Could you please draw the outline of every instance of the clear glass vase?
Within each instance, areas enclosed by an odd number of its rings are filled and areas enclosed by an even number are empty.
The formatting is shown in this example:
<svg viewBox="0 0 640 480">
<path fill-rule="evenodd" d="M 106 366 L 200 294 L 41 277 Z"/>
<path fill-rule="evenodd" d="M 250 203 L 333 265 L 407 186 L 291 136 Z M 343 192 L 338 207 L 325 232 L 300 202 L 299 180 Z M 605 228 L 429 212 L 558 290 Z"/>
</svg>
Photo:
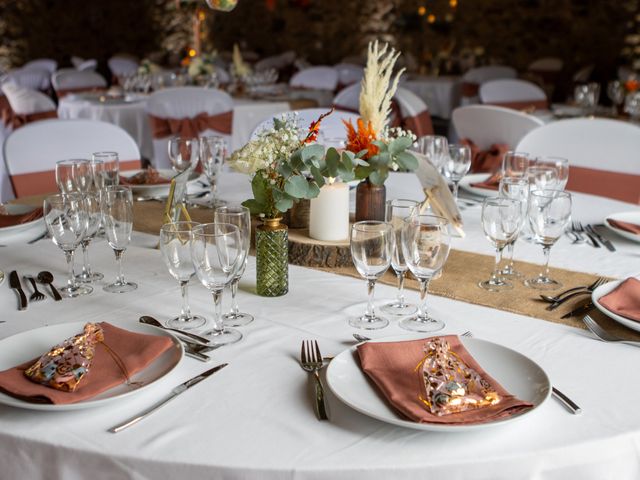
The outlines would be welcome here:
<svg viewBox="0 0 640 480">
<path fill-rule="evenodd" d="M 263 219 L 263 224 L 256 227 L 256 251 L 257 273 L 257 293 L 262 296 L 273 297 L 284 295 L 288 292 L 288 227 L 280 222 L 282 218 Z"/>
</svg>

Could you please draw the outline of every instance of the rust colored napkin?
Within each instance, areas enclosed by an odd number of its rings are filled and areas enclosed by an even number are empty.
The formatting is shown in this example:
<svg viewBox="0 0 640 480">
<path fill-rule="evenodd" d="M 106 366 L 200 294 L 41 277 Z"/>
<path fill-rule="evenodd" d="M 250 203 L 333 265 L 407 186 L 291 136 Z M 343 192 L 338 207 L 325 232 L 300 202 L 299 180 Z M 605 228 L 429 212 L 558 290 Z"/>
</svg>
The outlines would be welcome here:
<svg viewBox="0 0 640 480">
<path fill-rule="evenodd" d="M 171 180 L 160 176 L 158 172 L 154 169 L 148 169 L 140 172 L 130 177 L 120 176 L 119 184 L 127 186 L 136 185 L 156 185 L 167 184 L 171 183 Z"/>
<path fill-rule="evenodd" d="M 621 230 L 635 234 L 640 236 L 640 225 L 633 223 L 615 220 L 611 219 L 607 219 L 610 225 Z"/>
<path fill-rule="evenodd" d="M 105 346 L 99 343 L 96 347 L 96 352 L 91 367 L 82 382 L 74 392 L 65 392 L 40 384 L 35 383 L 25 377 L 24 372 L 37 358 L 16 367 L 0 372 L 0 390 L 12 396 L 35 403 L 70 404 L 87 400 L 126 381 L 123 371 L 118 365 Z M 144 369 L 163 353 L 172 347 L 173 343 L 168 337 L 135 333 L 104 322 L 99 324 L 103 329 L 105 338 L 104 343 L 116 353 L 130 376 Z M 52 339 L 52 346 L 63 341 L 65 339 Z"/>
<path fill-rule="evenodd" d="M 451 348 L 467 366 L 475 370 L 503 398 L 498 404 L 458 413 L 439 416 L 430 412 L 419 397 L 427 397 L 421 368 L 416 368 L 425 357 L 424 348 L 429 339 L 393 342 L 369 342 L 361 344 L 357 348 L 362 369 L 373 381 L 384 396 L 395 409 L 412 421 L 423 423 L 452 424 L 474 424 L 491 422 L 523 411 L 532 407 L 530 403 L 522 401 L 511 395 L 494 379 L 485 372 L 464 347 L 457 336 L 443 336 Z"/>
<path fill-rule="evenodd" d="M 497 191 L 499 189 L 499 185 L 502 178 L 502 172 L 496 172 L 482 182 L 471 183 L 470 186 L 477 188 L 495 190 Z"/>
<path fill-rule="evenodd" d="M 43 216 L 43 208 L 37 208 L 32 211 L 24 214 L 0 214 L 0 228 L 10 227 L 30 222 L 39 218 Z"/>
<path fill-rule="evenodd" d="M 481 150 L 471 139 L 463 139 L 459 142 L 470 147 L 472 160 L 469 172 L 472 173 L 496 172 L 501 169 L 503 158 L 510 148 L 508 144 L 493 144 L 486 150 Z"/>
<path fill-rule="evenodd" d="M 599 303 L 609 310 L 624 317 L 640 322 L 640 281 L 635 278 L 628 278 L 612 291 L 608 294 L 603 296 L 599 299 Z"/>
</svg>

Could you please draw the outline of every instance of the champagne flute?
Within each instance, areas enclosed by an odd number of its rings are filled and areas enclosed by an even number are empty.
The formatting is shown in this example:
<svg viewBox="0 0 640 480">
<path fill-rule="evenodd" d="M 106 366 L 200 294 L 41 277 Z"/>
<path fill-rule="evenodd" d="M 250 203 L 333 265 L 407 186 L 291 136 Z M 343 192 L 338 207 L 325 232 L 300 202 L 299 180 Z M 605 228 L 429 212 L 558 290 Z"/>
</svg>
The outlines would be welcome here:
<svg viewBox="0 0 640 480">
<path fill-rule="evenodd" d="M 393 226 L 395 238 L 395 244 L 391 261 L 391 266 L 396 274 L 398 281 L 398 291 L 396 301 L 381 306 L 381 311 L 387 314 L 398 316 L 404 316 L 414 314 L 417 310 L 417 306 L 406 302 L 404 294 L 404 283 L 405 275 L 408 269 L 402 253 L 401 238 L 401 234 L 404 223 L 404 219 L 417 213 L 419 202 L 411 200 L 398 199 L 387 201 L 385 221 Z"/>
<path fill-rule="evenodd" d="M 173 166 L 173 169 L 178 172 L 181 172 L 189 168 L 195 168 L 199 158 L 199 143 L 198 138 L 185 138 L 175 137 L 170 139 L 168 146 L 168 153 Z"/>
<path fill-rule="evenodd" d="M 105 276 L 101 273 L 92 271 L 89 260 L 89 255 L 88 250 L 90 244 L 97 234 L 101 226 L 102 221 L 101 200 L 101 191 L 98 190 L 84 194 L 84 206 L 87 216 L 87 228 L 81 244 L 83 255 L 83 265 L 81 273 L 76 276 L 76 280 L 83 283 L 91 283 L 95 281 L 102 280 Z"/>
<path fill-rule="evenodd" d="M 401 236 L 403 255 L 410 271 L 420 282 L 420 302 L 417 315 L 404 319 L 399 323 L 400 327 L 408 330 L 422 332 L 432 332 L 442 329 L 445 325 L 443 321 L 435 319 L 429 315 L 426 306 L 428 287 L 431 280 L 434 276 L 441 272 L 449 253 L 451 237 L 449 223 L 445 218 L 433 215 L 415 215 L 405 219 Z"/>
<path fill-rule="evenodd" d="M 446 178 L 450 180 L 453 185 L 453 193 L 457 204 L 459 183 L 469 170 L 471 165 L 471 149 L 466 145 L 454 144 L 449 146 L 448 151 L 448 155 L 445 159 L 442 169 Z"/>
<path fill-rule="evenodd" d="M 238 261 L 238 268 L 231 282 L 230 287 L 232 298 L 230 312 L 223 315 L 224 325 L 235 327 L 247 325 L 254 320 L 253 316 L 247 313 L 240 312 L 237 302 L 237 293 L 239 282 L 245 270 L 247 264 L 251 238 L 251 218 L 249 209 L 243 206 L 223 206 L 217 208 L 214 213 L 214 222 L 231 224 L 238 227 L 239 232 L 242 243 L 241 257 Z"/>
<path fill-rule="evenodd" d="M 368 290 L 368 304 L 363 316 L 349 319 L 349 323 L 352 327 L 372 330 L 386 327 L 389 323 L 387 319 L 376 316 L 373 304 L 374 293 L 376 280 L 387 271 L 391 263 L 395 241 L 395 237 L 392 226 L 388 223 L 377 221 L 362 221 L 352 225 L 350 240 L 350 246 L 353 262 L 359 274 L 367 280 Z"/>
<path fill-rule="evenodd" d="M 202 166 L 210 184 L 210 201 L 212 209 L 227 203 L 217 198 L 217 183 L 224 160 L 226 152 L 226 142 L 223 136 L 207 136 L 200 138 L 200 155 Z"/>
<path fill-rule="evenodd" d="M 103 287 L 104 290 L 111 293 L 123 293 L 132 291 L 138 288 L 136 283 L 125 281 L 122 265 L 122 256 L 126 249 L 130 241 L 133 224 L 132 193 L 128 187 L 120 186 L 110 186 L 105 189 L 102 205 L 102 209 L 105 231 L 108 243 L 114 251 L 118 267 L 118 275 L 116 281 Z"/>
<path fill-rule="evenodd" d="M 536 277 L 525 281 L 526 286 L 537 289 L 554 289 L 562 287 L 561 283 L 549 277 L 549 266 L 550 249 L 564 232 L 566 227 L 570 220 L 571 216 L 572 199 L 569 193 L 557 190 L 540 190 L 531 192 L 529 200 L 528 219 L 535 236 L 536 243 L 542 245 L 545 259 L 544 270 Z"/>
<path fill-rule="evenodd" d="M 195 222 L 183 221 L 184 222 L 167 223 L 161 227 L 159 242 L 161 253 L 165 264 L 171 276 L 179 282 L 181 291 L 182 301 L 181 313 L 167 322 L 167 327 L 186 330 L 202 327 L 206 322 L 206 318 L 191 313 L 188 297 L 188 283 L 195 274 L 195 268 L 191 257 L 190 242 L 193 229 L 201 224 Z"/>
<path fill-rule="evenodd" d="M 119 157 L 117 152 L 103 151 L 105 152 L 94 152 L 92 155 L 92 161 L 93 171 L 96 187 L 99 189 L 103 189 L 108 186 L 119 185 Z"/>
<path fill-rule="evenodd" d="M 89 285 L 78 285 L 75 280 L 73 269 L 74 252 L 84 237 L 87 227 L 88 220 L 83 195 L 77 192 L 64 194 L 58 194 L 47 197 L 43 203 L 43 213 L 48 232 L 55 244 L 64 251 L 67 263 L 69 274 L 67 285 L 59 290 L 62 295 L 68 297 L 90 294 L 93 290 Z"/>
<path fill-rule="evenodd" d="M 448 148 L 449 146 L 447 138 L 443 136 L 431 135 L 427 135 L 419 138 L 416 143 L 416 150 L 420 153 L 426 156 L 438 171 L 441 170 L 448 155 Z"/>
<path fill-rule="evenodd" d="M 526 222 L 527 214 L 529 191 L 529 180 L 525 177 L 519 177 L 504 176 L 499 185 L 499 196 L 503 198 L 508 198 L 521 201 L 521 227 L 516 234 L 513 240 L 507 244 L 506 248 L 509 261 L 505 267 L 498 274 L 506 276 L 514 276 L 519 277 L 523 275 L 515 270 L 514 261 L 514 247 L 522 228 Z"/>
<path fill-rule="evenodd" d="M 202 334 L 209 337 L 211 345 L 222 345 L 234 343 L 242 339 L 242 333 L 237 330 L 225 326 L 222 318 L 221 305 L 224 288 L 231 283 L 239 266 L 237 261 L 242 260 L 243 243 L 238 229 L 235 225 L 220 223 L 201 224 L 194 228 L 190 245 L 192 258 L 198 278 L 204 287 L 211 291 L 214 301 L 213 329 Z"/>
<path fill-rule="evenodd" d="M 483 203 L 481 220 L 485 235 L 489 241 L 493 243 L 496 253 L 494 270 L 489 280 L 479 282 L 479 286 L 484 289 L 495 292 L 513 288 L 513 284 L 504 279 L 500 274 L 499 268 L 503 249 L 516 238 L 517 234 L 522 226 L 522 222 L 523 214 L 521 201 L 509 198 L 501 198 L 486 198 Z"/>
<path fill-rule="evenodd" d="M 60 192 L 64 194 L 73 192 L 86 193 L 89 191 L 94 182 L 92 167 L 90 161 L 86 159 L 70 159 L 66 160 L 56 161 L 55 172 L 56 183 Z"/>
</svg>

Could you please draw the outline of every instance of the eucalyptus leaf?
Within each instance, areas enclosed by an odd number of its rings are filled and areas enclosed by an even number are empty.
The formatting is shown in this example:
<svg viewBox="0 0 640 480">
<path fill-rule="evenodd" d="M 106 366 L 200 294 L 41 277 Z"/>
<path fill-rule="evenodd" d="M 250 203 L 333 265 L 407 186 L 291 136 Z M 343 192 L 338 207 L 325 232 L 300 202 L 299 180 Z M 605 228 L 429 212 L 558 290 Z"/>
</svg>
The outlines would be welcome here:
<svg viewBox="0 0 640 480">
<path fill-rule="evenodd" d="M 287 194 L 293 197 L 298 199 L 303 198 L 307 198 L 309 188 L 309 184 L 307 180 L 303 177 L 299 175 L 294 175 L 289 178 L 285 183 L 284 189 Z"/>
<path fill-rule="evenodd" d="M 403 169 L 411 171 L 418 169 L 418 161 L 415 156 L 408 152 L 404 151 L 397 154 L 394 158 L 397 164 Z"/>
<path fill-rule="evenodd" d="M 310 199 L 315 198 L 319 195 L 320 191 L 320 190 L 319 186 L 315 183 L 309 183 L 308 186 L 308 191 L 307 196 L 306 198 Z"/>
<path fill-rule="evenodd" d="M 267 179 L 263 178 L 261 172 L 258 172 L 253 178 L 251 183 L 252 191 L 254 198 L 258 203 L 262 204 L 266 204 L 268 200 L 267 185 Z"/>
<path fill-rule="evenodd" d="M 379 170 L 374 170 L 369 176 L 369 180 L 375 185 L 383 185 L 388 176 L 388 170 L 386 169 L 381 169 Z"/>
<path fill-rule="evenodd" d="M 322 173 L 319 168 L 312 166 L 311 168 L 311 172 L 316 183 L 319 187 L 322 187 L 325 183 L 324 177 Z"/>
<path fill-rule="evenodd" d="M 243 202 L 242 201 L 242 205 L 249 209 L 251 214 L 254 215 L 258 215 L 261 213 L 265 213 L 265 205 L 262 204 L 258 202 L 254 199 L 249 199 Z"/>
<path fill-rule="evenodd" d="M 404 137 L 399 137 L 390 142 L 388 148 L 389 152 L 393 155 L 397 154 L 405 150 L 411 146 L 412 142 L 411 138 L 407 136 L 402 136 Z"/>
<path fill-rule="evenodd" d="M 319 144 L 311 144 L 301 149 L 301 154 L 302 160 L 306 163 L 313 158 L 317 158 L 316 159 L 324 157 L 324 146 Z"/>
<path fill-rule="evenodd" d="M 290 197 L 287 196 L 282 198 L 275 203 L 275 208 L 279 211 L 284 213 L 291 209 L 294 203 L 294 200 Z"/>
</svg>

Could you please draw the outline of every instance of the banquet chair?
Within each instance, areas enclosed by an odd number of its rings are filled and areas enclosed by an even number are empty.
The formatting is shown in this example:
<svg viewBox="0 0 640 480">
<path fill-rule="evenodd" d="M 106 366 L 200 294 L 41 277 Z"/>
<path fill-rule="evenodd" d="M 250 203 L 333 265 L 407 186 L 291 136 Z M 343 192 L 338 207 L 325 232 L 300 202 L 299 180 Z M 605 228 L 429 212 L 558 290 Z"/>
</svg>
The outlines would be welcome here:
<svg viewBox="0 0 640 480">
<path fill-rule="evenodd" d="M 47 71 L 51 75 L 56 71 L 58 64 L 56 60 L 45 58 L 41 58 L 30 61 L 26 63 L 21 67 L 24 69 L 43 69 Z"/>
<path fill-rule="evenodd" d="M 640 127 L 628 122 L 598 118 L 581 118 L 556 121 L 530 131 L 518 144 L 516 150 L 530 153 L 533 156 L 554 156 L 568 158 L 570 167 L 567 189 L 620 200 L 640 205 Z"/>
<path fill-rule="evenodd" d="M 20 69 L 15 69 L 8 72 L 2 79 L 1 83 L 11 82 L 31 89 L 44 91 L 48 89 L 50 85 L 50 74 L 47 70 L 40 68 L 32 68 L 26 69 L 22 68 Z"/>
<path fill-rule="evenodd" d="M 338 85 L 337 89 L 338 91 L 348 86 L 361 81 L 364 75 L 364 67 L 358 65 L 343 63 L 341 63 L 334 66 L 334 68 L 338 74 Z"/>
<path fill-rule="evenodd" d="M 479 99 L 478 95 L 480 86 L 484 83 L 492 80 L 510 78 L 517 78 L 517 73 L 514 68 L 506 66 L 493 65 L 474 68 L 469 70 L 462 76 L 461 93 L 461 104 L 466 105 L 479 103 Z"/>
<path fill-rule="evenodd" d="M 107 81 L 99 74 L 92 71 L 81 71 L 73 69 L 64 69 L 56 72 L 52 77 L 52 83 L 57 96 L 61 98 L 71 93 L 85 92 L 87 91 L 104 90 L 107 86 Z"/>
<path fill-rule="evenodd" d="M 548 104 L 546 95 L 543 89 L 531 82 L 525 80 L 515 79 L 500 79 L 486 82 L 481 85 L 479 91 L 479 95 L 481 103 L 505 107 L 520 110 L 533 108 L 534 109 L 544 109 L 548 108 Z"/>
<path fill-rule="evenodd" d="M 97 60 L 95 59 L 87 59 L 82 62 L 75 67 L 77 70 L 82 71 L 95 71 L 97 67 Z"/>
<path fill-rule="evenodd" d="M 171 164 L 168 154 L 168 144 L 171 137 L 179 136 L 185 138 L 192 138 L 209 134 L 220 135 L 230 139 L 233 118 L 233 100 L 228 94 L 220 90 L 197 87 L 177 87 L 155 92 L 149 96 L 147 104 L 147 111 L 150 120 L 153 140 L 154 158 L 151 163 L 157 168 L 170 168 Z"/>
<path fill-rule="evenodd" d="M 117 79 L 121 77 L 126 77 L 137 73 L 139 65 L 138 61 L 131 57 L 122 55 L 113 55 L 107 62 L 110 71 L 112 75 L 113 79 Z"/>
<path fill-rule="evenodd" d="M 553 84 L 557 79 L 564 66 L 564 63 L 562 59 L 555 57 L 543 57 L 531 62 L 527 68 L 527 72 L 540 77 L 544 83 L 549 83 Z"/>
<path fill-rule="evenodd" d="M 31 123 L 12 132 L 4 142 L 4 156 L 7 168 L 16 197 L 48 193 L 57 191 L 55 179 L 55 163 L 60 160 L 75 158 L 90 158 L 93 152 L 102 151 L 116 151 L 119 155 L 121 169 L 140 168 L 140 153 L 137 145 L 131 136 L 121 128 L 109 123 L 89 120 L 69 120 L 51 119 Z"/>
<path fill-rule="evenodd" d="M 293 64 L 296 58 L 296 55 L 294 51 L 289 51 L 276 55 L 267 57 L 255 63 L 254 70 L 258 72 L 267 70 L 272 69 L 281 70 Z"/>
<path fill-rule="evenodd" d="M 336 70 L 328 66 L 314 66 L 295 73 L 290 80 L 289 84 L 292 88 L 325 90 L 334 91 L 338 84 L 338 74 Z"/>
</svg>

